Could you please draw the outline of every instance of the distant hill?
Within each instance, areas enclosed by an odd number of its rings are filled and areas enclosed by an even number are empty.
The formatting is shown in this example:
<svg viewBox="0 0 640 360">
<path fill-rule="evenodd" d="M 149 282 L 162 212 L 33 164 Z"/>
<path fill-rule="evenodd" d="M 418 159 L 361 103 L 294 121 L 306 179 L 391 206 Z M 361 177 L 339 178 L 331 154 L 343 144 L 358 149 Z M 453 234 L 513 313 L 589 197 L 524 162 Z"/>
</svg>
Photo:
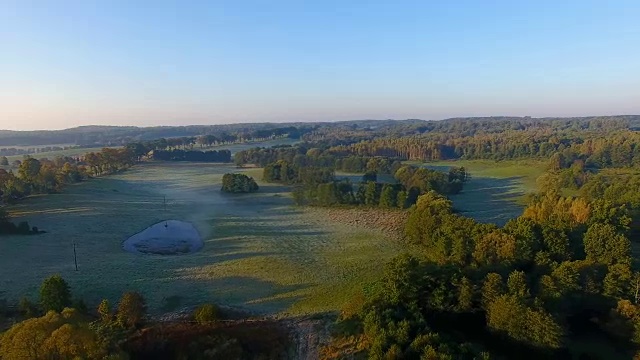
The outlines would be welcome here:
<svg viewBox="0 0 640 360">
<path fill-rule="evenodd" d="M 131 141 L 152 140 L 161 138 L 184 137 L 204 135 L 231 134 L 250 134 L 258 132 L 262 134 L 268 134 L 272 130 L 280 133 L 286 131 L 296 135 L 322 127 L 353 129 L 377 129 L 384 130 L 396 127 L 418 126 L 436 123 L 451 122 L 507 122 L 511 121 L 515 123 L 547 121 L 578 120 L 620 120 L 626 122 L 631 129 L 640 129 L 640 115 L 620 115 L 618 116 L 598 116 L 563 118 L 559 117 L 537 118 L 504 116 L 482 117 L 463 117 L 446 119 L 437 121 L 431 120 L 410 119 L 404 120 L 357 120 L 334 122 L 263 123 L 228 124 L 218 125 L 170 126 L 145 127 L 125 126 L 83 126 L 63 130 L 21 131 L 0 130 L 0 147 L 23 146 L 38 146 L 62 144 L 70 144 L 82 146 L 114 146 L 123 145 Z"/>
</svg>

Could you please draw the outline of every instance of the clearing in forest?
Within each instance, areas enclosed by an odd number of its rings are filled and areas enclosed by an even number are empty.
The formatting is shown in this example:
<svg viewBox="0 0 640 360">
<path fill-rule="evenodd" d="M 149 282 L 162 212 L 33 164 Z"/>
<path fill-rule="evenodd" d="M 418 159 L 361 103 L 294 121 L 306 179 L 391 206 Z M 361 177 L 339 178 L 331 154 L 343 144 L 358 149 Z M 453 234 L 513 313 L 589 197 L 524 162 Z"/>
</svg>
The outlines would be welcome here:
<svg viewBox="0 0 640 360">
<path fill-rule="evenodd" d="M 437 170 L 446 171 L 452 167 L 464 167 L 471 176 L 471 180 L 465 184 L 463 191 L 459 194 L 449 196 L 453 202 L 455 208 L 465 215 L 482 222 L 504 225 L 508 220 L 521 215 L 524 208 L 526 195 L 537 191 L 536 179 L 544 173 L 547 163 L 542 161 L 533 160 L 519 161 L 512 160 L 506 161 L 480 160 L 459 160 L 457 161 L 442 161 L 422 163 L 411 163 Z"/>
</svg>

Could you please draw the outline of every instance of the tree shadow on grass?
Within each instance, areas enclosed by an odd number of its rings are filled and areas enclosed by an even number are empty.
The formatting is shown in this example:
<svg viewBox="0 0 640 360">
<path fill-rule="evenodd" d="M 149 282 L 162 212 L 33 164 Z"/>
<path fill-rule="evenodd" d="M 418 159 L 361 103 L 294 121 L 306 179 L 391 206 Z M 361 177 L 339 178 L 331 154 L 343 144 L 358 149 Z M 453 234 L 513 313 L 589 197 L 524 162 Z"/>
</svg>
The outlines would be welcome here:
<svg viewBox="0 0 640 360">
<path fill-rule="evenodd" d="M 326 231 L 312 230 L 309 226 L 293 225 L 289 224 L 280 226 L 276 224 L 272 225 L 254 224 L 246 223 L 240 223 L 236 224 L 222 224 L 216 226 L 216 233 L 236 237 L 250 236 L 267 237 L 274 237 L 276 238 L 284 236 L 316 236 L 326 234 Z"/>
<path fill-rule="evenodd" d="M 217 304 L 236 307 L 255 313 L 268 314 L 284 312 L 305 297 L 292 294 L 305 289 L 310 285 L 301 284 L 284 285 L 254 277 L 244 276 L 226 276 L 217 278 L 205 279 L 185 279 L 185 283 L 202 303 L 211 302 Z M 180 295 L 174 295 L 166 298 L 169 298 Z"/>
<path fill-rule="evenodd" d="M 463 191 L 459 194 L 450 196 L 455 208 L 465 215 L 471 217 L 480 222 L 489 223 L 494 223 L 500 226 L 504 225 L 508 221 L 522 214 L 524 207 L 517 203 L 518 198 L 525 194 L 521 189 L 520 182 L 520 177 L 501 178 L 473 177 L 470 181 L 466 183 Z"/>
<path fill-rule="evenodd" d="M 267 194 L 284 193 L 291 192 L 293 188 L 294 187 L 289 185 L 271 184 L 262 184 L 264 185 L 260 185 L 260 187 L 256 194 L 258 195 L 263 194 Z"/>
</svg>

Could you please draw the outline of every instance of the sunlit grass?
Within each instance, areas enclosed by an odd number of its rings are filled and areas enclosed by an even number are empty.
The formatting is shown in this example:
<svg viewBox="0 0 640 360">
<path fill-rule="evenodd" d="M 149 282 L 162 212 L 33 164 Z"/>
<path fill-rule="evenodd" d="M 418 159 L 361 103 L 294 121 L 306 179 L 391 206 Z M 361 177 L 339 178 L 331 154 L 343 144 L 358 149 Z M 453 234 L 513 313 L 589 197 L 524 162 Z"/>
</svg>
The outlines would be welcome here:
<svg viewBox="0 0 640 360">
<path fill-rule="evenodd" d="M 400 251 L 395 243 L 376 231 L 351 227 L 316 218 L 292 205 L 288 187 L 260 182 L 261 169 L 245 170 L 259 181 L 261 189 L 257 194 L 235 195 L 223 194 L 219 191 L 222 174 L 240 170 L 231 165 L 180 163 L 153 163 L 138 166 L 121 174 L 70 186 L 63 193 L 30 198 L 12 207 L 11 212 L 19 222 L 25 220 L 48 233 L 29 237 L 12 236 L 0 238 L 0 288 L 10 300 L 15 301 L 25 295 L 35 298 L 40 281 L 53 273 L 60 273 L 70 283 L 73 293 L 94 307 L 103 297 L 115 302 L 124 291 L 139 290 L 147 297 L 151 312 L 161 312 L 171 303 L 171 308 L 192 306 L 205 302 L 214 302 L 266 313 L 305 314 L 337 310 L 362 284 L 375 279 L 381 272 L 380 265 Z M 199 230 L 205 242 L 203 250 L 197 253 L 177 256 L 137 255 L 123 251 L 120 246 L 126 238 L 163 219 L 190 221 Z M 74 271 L 73 243 L 77 248 L 79 271 Z"/>
<path fill-rule="evenodd" d="M 457 210 L 461 211 L 463 215 L 472 217 L 479 221 L 495 223 L 501 225 L 510 219 L 521 215 L 523 209 L 526 204 L 527 195 L 537 191 L 536 179 L 545 172 L 547 164 L 544 160 L 510 160 L 504 161 L 482 160 L 456 160 L 458 161 L 414 162 L 408 163 L 444 171 L 451 167 L 465 167 L 471 177 L 470 181 L 466 184 L 462 193 L 450 196 Z"/>
</svg>

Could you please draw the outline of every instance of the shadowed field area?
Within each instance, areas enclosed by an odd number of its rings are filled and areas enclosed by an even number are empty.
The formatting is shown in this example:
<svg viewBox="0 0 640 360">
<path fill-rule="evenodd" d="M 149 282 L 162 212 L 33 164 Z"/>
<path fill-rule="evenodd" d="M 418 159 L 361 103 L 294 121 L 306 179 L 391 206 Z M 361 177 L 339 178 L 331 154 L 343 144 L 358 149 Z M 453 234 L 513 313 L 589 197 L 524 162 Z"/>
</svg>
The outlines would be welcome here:
<svg viewBox="0 0 640 360">
<path fill-rule="evenodd" d="M 495 223 L 502 226 L 510 219 L 521 215 L 524 208 L 524 195 L 537 191 L 536 180 L 544 171 L 546 164 L 540 161 L 514 161 L 462 160 L 460 161 L 452 161 L 430 162 L 422 165 L 428 168 L 447 172 L 450 167 L 464 167 L 471 174 L 471 180 L 465 184 L 464 190 L 459 194 L 450 196 L 456 209 L 466 216 L 470 216 L 479 221 Z"/>
<path fill-rule="evenodd" d="M 222 174 L 238 170 L 231 165 L 180 163 L 156 163 L 141 165 L 119 175 L 70 186 L 63 193 L 30 198 L 9 209 L 17 221 L 26 220 L 48 233 L 31 237 L 9 236 L 0 239 L 0 290 L 15 301 L 25 295 L 35 299 L 41 279 L 58 272 L 70 283 L 73 293 L 95 306 L 104 297 L 115 303 L 123 291 L 139 290 L 147 297 L 151 312 L 169 311 L 206 302 L 213 302 L 242 307 L 258 312 L 303 314 L 336 310 L 356 292 L 362 284 L 375 279 L 381 272 L 380 264 L 397 253 L 397 244 L 378 231 L 317 219 L 318 214 L 293 207 L 287 187 L 260 183 L 261 189 L 257 194 L 235 195 L 220 193 Z M 167 218 L 191 222 L 202 236 L 204 246 L 201 252 L 179 256 L 128 253 L 122 249 L 123 240 Z M 79 271 L 74 271 L 73 242 L 77 244 Z M 255 176 L 259 169 L 249 169 L 248 173 Z M 167 210 L 162 206 L 166 195 Z"/>
</svg>

